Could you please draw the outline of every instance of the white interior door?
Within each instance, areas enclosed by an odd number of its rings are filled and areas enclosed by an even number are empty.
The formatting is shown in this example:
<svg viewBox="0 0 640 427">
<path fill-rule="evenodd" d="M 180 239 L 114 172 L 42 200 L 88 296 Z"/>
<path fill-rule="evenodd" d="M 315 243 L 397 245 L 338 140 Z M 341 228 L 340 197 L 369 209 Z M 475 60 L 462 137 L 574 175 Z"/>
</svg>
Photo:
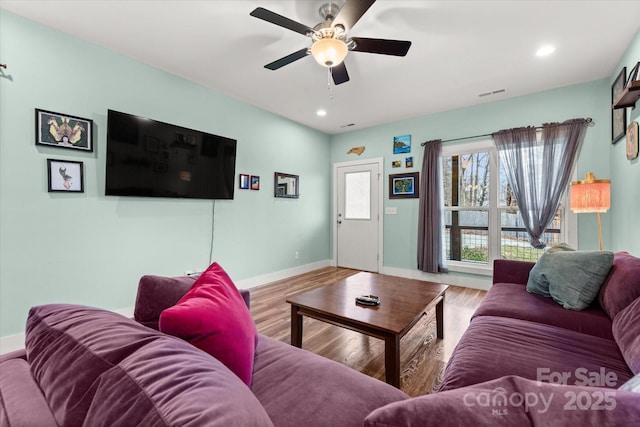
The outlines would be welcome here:
<svg viewBox="0 0 640 427">
<path fill-rule="evenodd" d="M 382 163 L 378 160 L 335 164 L 336 199 L 334 251 L 337 266 L 367 271 L 378 272 L 381 261 L 380 247 L 381 228 L 380 207 L 382 199 L 380 181 Z"/>
</svg>

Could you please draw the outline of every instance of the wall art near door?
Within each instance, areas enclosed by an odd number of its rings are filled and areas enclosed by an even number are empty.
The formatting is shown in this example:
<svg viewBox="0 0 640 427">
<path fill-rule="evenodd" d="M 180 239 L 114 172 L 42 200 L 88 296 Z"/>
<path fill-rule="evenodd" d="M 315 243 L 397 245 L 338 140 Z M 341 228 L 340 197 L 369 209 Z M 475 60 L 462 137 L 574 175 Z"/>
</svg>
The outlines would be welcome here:
<svg viewBox="0 0 640 427">
<path fill-rule="evenodd" d="M 411 135 L 403 135 L 394 137 L 393 142 L 393 154 L 411 153 Z"/>
<path fill-rule="evenodd" d="M 239 177 L 239 188 L 242 189 L 249 189 L 249 185 L 250 177 L 248 174 L 240 174 Z"/>
<path fill-rule="evenodd" d="M 412 168 L 413 166 L 413 157 L 411 156 L 406 158 L 405 161 L 406 168 Z"/>
<path fill-rule="evenodd" d="M 250 185 L 251 190 L 259 190 L 260 188 L 260 177 L 258 176 L 251 176 L 250 179 L 251 187 Z"/>
<path fill-rule="evenodd" d="M 93 120 L 37 109 L 35 110 L 36 132 L 36 145 L 42 145 L 81 150 L 93 152 Z"/>
<path fill-rule="evenodd" d="M 616 109 L 612 108 L 612 144 L 615 144 L 619 139 L 625 135 L 626 131 L 626 108 L 618 108 Z M 620 94 L 624 90 L 626 81 L 626 67 L 623 68 L 615 80 L 611 88 L 611 104 L 613 105 Z"/>
<path fill-rule="evenodd" d="M 48 179 L 48 192 L 74 192 L 83 193 L 84 191 L 83 172 L 83 162 L 51 159 L 47 159 Z"/>
<path fill-rule="evenodd" d="M 639 148 L 639 127 L 638 122 L 634 121 L 629 126 L 627 132 L 626 140 L 627 144 L 626 151 L 627 159 L 632 160 L 638 158 Z"/>
<path fill-rule="evenodd" d="M 398 198 L 419 198 L 419 174 L 417 171 L 412 173 L 398 174 L 389 174 L 389 199 Z"/>
</svg>

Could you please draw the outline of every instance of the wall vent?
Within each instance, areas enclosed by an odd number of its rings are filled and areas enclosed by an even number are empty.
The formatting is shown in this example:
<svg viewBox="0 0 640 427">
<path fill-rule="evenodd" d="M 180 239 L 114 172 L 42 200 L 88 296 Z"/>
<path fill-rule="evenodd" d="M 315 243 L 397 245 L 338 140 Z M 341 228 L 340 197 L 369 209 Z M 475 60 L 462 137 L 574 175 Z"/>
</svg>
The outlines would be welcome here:
<svg viewBox="0 0 640 427">
<path fill-rule="evenodd" d="M 504 89 L 499 89 L 482 93 L 478 94 L 479 97 L 484 97 L 498 94 L 506 92 L 506 89 L 502 88 Z"/>
</svg>

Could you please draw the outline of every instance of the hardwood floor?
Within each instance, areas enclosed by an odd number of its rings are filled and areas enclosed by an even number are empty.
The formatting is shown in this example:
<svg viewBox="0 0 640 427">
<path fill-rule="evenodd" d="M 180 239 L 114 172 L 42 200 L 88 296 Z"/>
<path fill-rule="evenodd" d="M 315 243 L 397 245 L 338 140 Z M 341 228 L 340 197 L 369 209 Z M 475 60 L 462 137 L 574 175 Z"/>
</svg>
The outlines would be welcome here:
<svg viewBox="0 0 640 427">
<path fill-rule="evenodd" d="M 436 339 L 435 309 L 430 310 L 401 340 L 401 389 L 412 397 L 430 393 L 439 386 L 445 366 L 455 346 L 466 329 L 472 314 L 485 295 L 485 291 L 454 286 L 450 286 L 446 293 L 444 313 L 444 339 Z M 358 272 L 350 269 L 328 267 L 305 274 L 251 289 L 251 311 L 259 333 L 290 344 L 290 305 L 284 301 L 290 296 L 333 283 Z M 384 341 L 305 317 L 304 322 L 303 348 L 384 381 Z"/>
</svg>

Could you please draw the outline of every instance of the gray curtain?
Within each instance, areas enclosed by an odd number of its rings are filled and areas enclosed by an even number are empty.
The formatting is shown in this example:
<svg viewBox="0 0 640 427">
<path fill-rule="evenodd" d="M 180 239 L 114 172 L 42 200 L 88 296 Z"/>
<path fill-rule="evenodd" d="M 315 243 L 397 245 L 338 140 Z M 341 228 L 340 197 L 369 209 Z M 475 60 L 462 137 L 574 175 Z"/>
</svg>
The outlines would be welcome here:
<svg viewBox="0 0 640 427">
<path fill-rule="evenodd" d="M 540 143 L 537 140 L 535 127 L 520 128 L 498 131 L 493 136 L 503 165 L 519 209 L 532 246 L 536 248 L 544 248 L 545 244 L 539 239 L 551 223 L 558 209 L 563 193 L 569 182 L 571 173 L 586 131 L 587 122 L 583 119 L 573 119 L 560 123 L 543 124 Z"/>
<path fill-rule="evenodd" d="M 425 143 L 422 170 L 420 177 L 419 194 L 418 241 L 418 269 L 425 272 L 436 273 L 447 271 L 443 255 L 443 217 L 442 213 L 443 205 L 441 162 L 441 140 L 436 140 Z"/>
</svg>

